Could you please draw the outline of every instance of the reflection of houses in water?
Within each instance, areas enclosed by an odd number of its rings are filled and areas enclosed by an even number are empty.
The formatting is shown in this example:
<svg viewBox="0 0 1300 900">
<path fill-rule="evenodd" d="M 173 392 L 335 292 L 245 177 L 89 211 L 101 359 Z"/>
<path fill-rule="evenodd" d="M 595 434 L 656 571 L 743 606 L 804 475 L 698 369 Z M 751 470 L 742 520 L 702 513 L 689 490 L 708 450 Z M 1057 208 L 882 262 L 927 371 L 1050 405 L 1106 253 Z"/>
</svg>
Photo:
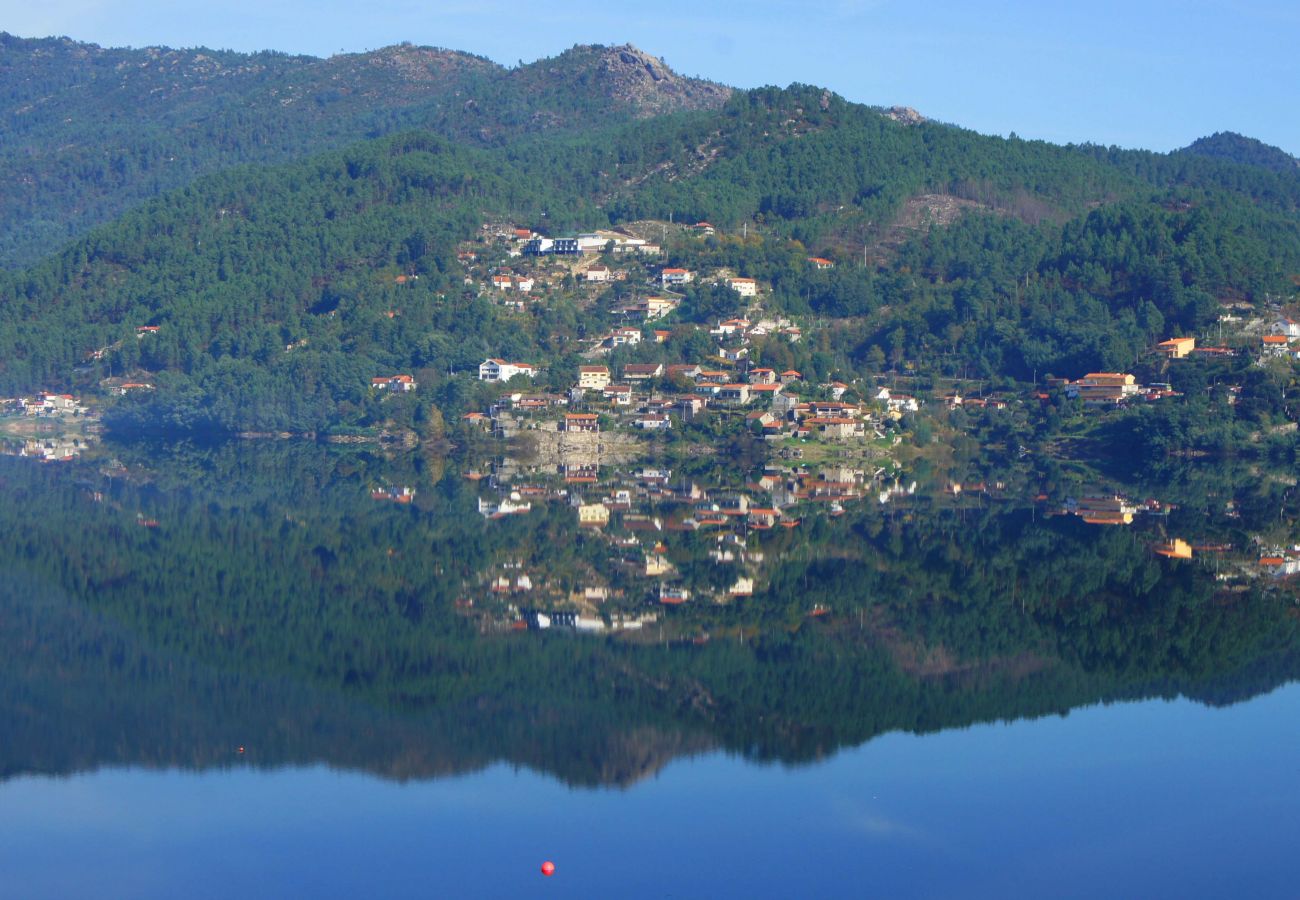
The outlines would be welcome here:
<svg viewBox="0 0 1300 900">
<path fill-rule="evenodd" d="M 1156 545 L 1153 549 L 1155 553 L 1160 556 L 1173 559 L 1193 559 L 1193 547 L 1185 541 L 1180 539 L 1173 539 Z"/>
<path fill-rule="evenodd" d="M 645 468 L 637 476 L 638 481 L 648 486 L 656 486 L 660 487 L 667 486 L 671 479 L 671 469 L 657 469 Z"/>
<path fill-rule="evenodd" d="M 802 499 L 816 501 L 830 501 L 853 500 L 860 498 L 862 494 L 861 486 L 855 482 L 833 481 L 818 479 L 806 479 L 801 482 L 801 489 L 795 494 Z"/>
<path fill-rule="evenodd" d="M 678 586 L 671 586 L 664 584 L 660 584 L 659 591 L 659 602 L 668 605 L 677 605 L 682 604 L 688 601 L 690 597 L 690 592 L 687 588 Z"/>
<path fill-rule="evenodd" d="M 522 501 L 519 492 L 513 492 L 507 497 L 495 502 L 481 498 L 478 499 L 478 512 L 486 518 L 491 519 L 497 519 L 516 514 L 530 513 L 532 506 L 531 502 Z"/>
<path fill-rule="evenodd" d="M 509 576 L 503 575 L 493 580 L 488 588 L 494 593 L 528 593 L 534 588 L 530 576 L 526 574 L 520 574 L 513 579 Z"/>
<path fill-rule="evenodd" d="M 674 568 L 671 562 L 666 558 L 660 554 L 648 554 L 645 559 L 644 571 L 644 575 L 648 577 L 657 577 L 669 574 L 673 572 Z"/>
<path fill-rule="evenodd" d="M 1152 500 L 1137 503 L 1117 494 L 1101 496 L 1088 496 L 1068 499 L 1060 514 L 1080 516 L 1087 524 L 1104 525 L 1131 525 L 1137 513 L 1160 514 L 1166 513 L 1174 507 Z"/>
<path fill-rule="evenodd" d="M 631 532 L 662 532 L 664 527 L 662 519 L 657 516 L 652 516 L 641 514 L 627 513 L 622 516 L 622 526 Z"/>
<path fill-rule="evenodd" d="M 1263 556 L 1259 559 L 1259 565 L 1267 575 L 1279 578 L 1287 577 L 1300 574 L 1300 552 L 1292 551 Z"/>
<path fill-rule="evenodd" d="M 609 523 L 610 515 L 609 509 L 605 504 L 597 502 L 590 504 L 583 504 L 578 507 L 578 519 L 580 527 L 603 527 Z"/>
<path fill-rule="evenodd" d="M 43 461 L 70 461 L 77 457 L 88 446 L 86 441 L 80 439 L 60 437 L 61 438 L 39 438 L 26 440 L 19 449 L 11 454 L 22 457 L 39 459 Z"/>
<path fill-rule="evenodd" d="M 1131 525 L 1138 508 L 1124 498 L 1117 495 L 1102 497 L 1086 497 L 1068 500 L 1063 513 L 1077 515 L 1089 524 L 1106 525 Z"/>
<path fill-rule="evenodd" d="M 914 495 L 918 484 L 914 481 L 905 487 L 900 482 L 895 481 L 893 485 L 881 491 L 879 495 L 879 502 L 883 505 L 902 498 Z"/>
<path fill-rule="evenodd" d="M 526 609 L 520 611 L 521 620 L 531 629 L 543 630 L 550 629 L 567 629 L 580 632 L 597 633 L 609 631 L 638 630 L 657 621 L 657 615 L 653 613 L 635 614 L 626 614 L 616 613 L 611 615 L 608 622 L 601 617 L 572 610 L 552 610 Z"/>
<path fill-rule="evenodd" d="M 563 474 L 565 482 L 569 484 L 582 483 L 597 483 L 599 476 L 599 464 L 589 463 L 591 464 L 567 464 L 563 466 Z"/>
<path fill-rule="evenodd" d="M 729 588 L 728 593 L 731 597 L 752 596 L 754 592 L 754 580 L 752 577 L 742 576 L 737 579 L 736 583 Z"/>
<path fill-rule="evenodd" d="M 754 595 L 767 580 L 763 565 L 782 556 L 765 551 L 763 533 L 801 524 L 794 508 L 802 504 L 841 511 L 864 494 L 883 473 L 835 463 L 817 467 L 769 466 L 752 482 L 724 473 L 717 483 L 696 481 L 657 465 L 625 470 L 586 462 L 517 465 L 496 467 L 490 484 L 494 495 L 511 497 L 497 502 L 479 498 L 480 514 L 493 518 L 529 509 L 529 503 L 564 501 L 595 555 L 574 573 L 586 587 L 539 584 L 526 596 L 538 614 L 524 619 L 514 607 L 495 623 L 508 629 L 565 628 L 586 633 L 618 630 L 609 615 L 632 613 L 632 604 L 678 605 L 706 601 L 725 603 Z M 724 575 L 707 575 L 675 554 L 687 549 L 680 544 L 670 551 L 676 535 L 707 531 L 709 546 L 691 545 L 688 552 L 709 558 L 717 566 L 735 567 Z M 521 594 L 518 579 L 492 570 L 483 574 L 476 584 L 502 604 Z M 622 602 L 605 607 L 616 595 Z"/>
<path fill-rule="evenodd" d="M 631 491 L 624 488 L 620 488 L 615 490 L 603 501 L 609 510 L 615 512 L 626 512 L 631 510 L 633 500 Z"/>
</svg>

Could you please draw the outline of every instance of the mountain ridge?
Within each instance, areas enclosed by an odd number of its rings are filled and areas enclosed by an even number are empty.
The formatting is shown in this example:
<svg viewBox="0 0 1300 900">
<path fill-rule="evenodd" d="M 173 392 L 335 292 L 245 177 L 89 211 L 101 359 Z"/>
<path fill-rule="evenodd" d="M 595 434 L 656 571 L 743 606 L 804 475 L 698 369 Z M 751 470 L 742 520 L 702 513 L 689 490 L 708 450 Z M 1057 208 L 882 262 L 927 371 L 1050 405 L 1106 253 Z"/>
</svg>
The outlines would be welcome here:
<svg viewBox="0 0 1300 900">
<path fill-rule="evenodd" d="M 512 68 L 460 51 L 401 43 L 369 52 L 325 57 L 157 47 L 138 49 L 104 48 L 63 38 L 25 39 L 0 32 L 0 128 L 10 135 L 0 152 L 0 265 L 24 266 L 148 198 L 232 165 L 278 163 L 406 129 L 424 129 L 478 145 L 499 145 L 525 135 L 688 110 L 718 108 L 730 96 L 731 88 L 675 74 L 661 61 L 631 46 L 577 46 L 562 54 Z"/>
</svg>

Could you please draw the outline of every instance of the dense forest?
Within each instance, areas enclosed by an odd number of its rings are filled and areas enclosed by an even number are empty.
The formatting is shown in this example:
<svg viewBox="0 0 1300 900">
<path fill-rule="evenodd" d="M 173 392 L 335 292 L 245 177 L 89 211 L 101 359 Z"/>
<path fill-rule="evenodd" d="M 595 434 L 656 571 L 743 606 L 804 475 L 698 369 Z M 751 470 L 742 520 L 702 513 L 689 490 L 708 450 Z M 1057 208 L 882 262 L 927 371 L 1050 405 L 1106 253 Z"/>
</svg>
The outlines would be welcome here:
<svg viewBox="0 0 1300 900">
<path fill-rule="evenodd" d="M 8 502 L 0 512 L 6 532 L 0 637 L 6 647 L 3 701 L 9 731 L 0 772 L 73 771 L 106 763 L 221 766 L 235 741 L 252 746 L 263 764 L 325 760 L 397 777 L 427 777 L 507 760 L 556 773 L 574 784 L 627 783 L 680 754 L 720 747 L 757 759 L 808 761 L 896 728 L 920 732 L 995 719 L 1053 714 L 1101 700 L 1184 695 L 1217 705 L 1248 698 L 1296 676 L 1298 627 L 1291 602 L 1256 589 L 1225 594 L 1207 565 L 1158 559 L 1132 530 L 1088 527 L 1072 517 L 1043 520 L 1019 501 L 956 510 L 928 493 L 905 511 L 865 503 L 844 516 L 765 536 L 760 545 L 779 563 L 768 588 L 739 604 L 675 609 L 670 635 L 712 630 L 715 640 L 621 641 L 537 633 L 485 634 L 455 608 L 464 581 L 493 560 L 528 557 L 557 575 L 584 563 L 584 539 L 572 539 L 571 512 L 553 507 L 495 523 L 474 514 L 474 484 L 412 456 L 386 461 L 369 453 L 287 443 L 120 449 L 120 460 L 65 469 L 0 461 Z M 1236 542 L 1274 520 L 1287 495 L 1244 474 L 1197 493 L 1189 488 L 1168 528 Z M 371 501 L 369 487 L 386 480 L 417 485 L 417 502 L 406 506 Z M 831 616 L 812 621 L 803 614 L 813 600 L 831 607 Z M 1225 514 L 1223 492 L 1238 499 L 1237 514 Z"/>
<path fill-rule="evenodd" d="M 1281 173 L 1293 173 L 1300 165 L 1300 161 L 1278 148 L 1233 132 L 1219 132 L 1195 141 L 1180 152 L 1200 155 L 1263 167 Z"/>
</svg>

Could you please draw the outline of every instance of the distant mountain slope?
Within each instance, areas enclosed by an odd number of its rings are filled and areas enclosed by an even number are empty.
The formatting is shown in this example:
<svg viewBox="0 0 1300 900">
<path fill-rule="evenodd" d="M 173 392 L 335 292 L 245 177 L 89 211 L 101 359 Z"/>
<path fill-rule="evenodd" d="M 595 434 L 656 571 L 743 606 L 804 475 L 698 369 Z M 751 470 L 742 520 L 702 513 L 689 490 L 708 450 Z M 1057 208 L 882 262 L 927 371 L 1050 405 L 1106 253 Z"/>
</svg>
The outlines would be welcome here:
<svg viewBox="0 0 1300 900">
<path fill-rule="evenodd" d="M 1233 132 L 1220 132 L 1201 138 L 1176 152 L 1186 154 L 1194 154 L 1237 163 L 1261 167 L 1278 173 L 1294 173 L 1300 170 L 1300 161 L 1279 148 Z"/>
<path fill-rule="evenodd" d="M 659 61 L 633 47 L 576 47 L 557 57 L 510 69 L 467 53 L 404 45 L 322 59 L 268 52 L 247 54 L 201 49 L 110 49 L 63 39 L 28 40 L 0 33 L 0 174 L 0 266 L 22 265 L 49 253 L 84 231 L 163 191 L 186 184 L 196 176 L 237 164 L 281 161 L 406 128 L 419 127 L 480 144 L 499 144 L 519 135 L 721 105 L 730 94 L 729 88 L 676 75 Z"/>
</svg>

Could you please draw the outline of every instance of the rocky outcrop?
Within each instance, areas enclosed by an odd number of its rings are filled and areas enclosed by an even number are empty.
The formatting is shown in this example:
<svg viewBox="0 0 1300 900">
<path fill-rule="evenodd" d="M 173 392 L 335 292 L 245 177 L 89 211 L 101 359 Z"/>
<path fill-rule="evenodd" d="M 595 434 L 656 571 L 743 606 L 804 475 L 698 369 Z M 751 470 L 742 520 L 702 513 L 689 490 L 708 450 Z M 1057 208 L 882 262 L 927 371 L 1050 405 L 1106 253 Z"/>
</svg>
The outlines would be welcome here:
<svg viewBox="0 0 1300 900">
<path fill-rule="evenodd" d="M 684 110 L 720 108 L 732 94 L 732 88 L 711 82 L 682 76 L 676 73 L 663 61 L 629 44 L 613 47 L 579 45 L 551 59 L 521 67 L 511 74 L 521 81 L 539 80 L 546 82 L 561 80 L 574 84 L 589 85 L 612 101 L 633 111 L 636 116 L 644 117 Z"/>
<path fill-rule="evenodd" d="M 914 108 L 903 106 L 895 106 L 884 111 L 884 115 L 888 118 L 905 125 L 920 125 L 928 120 Z"/>
</svg>

